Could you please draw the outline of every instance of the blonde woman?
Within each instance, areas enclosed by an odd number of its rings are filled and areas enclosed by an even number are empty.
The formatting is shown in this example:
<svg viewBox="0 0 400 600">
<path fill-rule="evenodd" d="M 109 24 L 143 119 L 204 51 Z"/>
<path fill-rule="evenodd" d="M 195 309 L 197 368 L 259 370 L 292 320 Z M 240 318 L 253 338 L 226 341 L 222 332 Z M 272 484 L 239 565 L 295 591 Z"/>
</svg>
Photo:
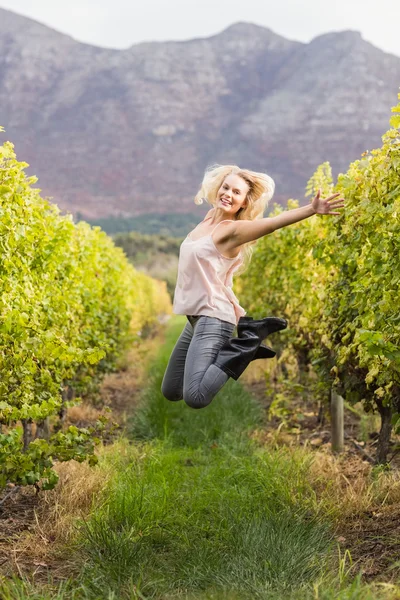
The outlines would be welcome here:
<svg viewBox="0 0 400 600">
<path fill-rule="evenodd" d="M 208 405 L 229 378 L 238 379 L 250 362 L 255 359 L 273 357 L 276 353 L 261 342 L 270 334 L 286 328 L 287 323 L 285 319 L 275 317 L 253 320 L 240 305 L 232 290 L 232 280 L 234 273 L 242 272 L 249 263 L 256 240 L 281 228 L 300 221 L 315 214 L 341 215 L 333 209 L 344 207 L 344 199 L 334 194 L 325 199 L 320 197 L 320 191 L 307 206 L 286 211 L 274 217 L 263 218 L 263 213 L 274 192 L 275 182 L 266 174 L 251 171 L 230 165 L 222 166 L 209 167 L 206 172 L 200 189 L 195 198 L 195 204 L 201 204 L 205 198 L 213 207 L 202 221 L 187 237 L 181 245 L 173 307 L 173 313 L 186 315 L 188 320 L 172 352 L 162 383 L 162 394 L 170 401 L 184 400 L 191 408 L 202 408 Z M 236 326 L 238 337 L 231 337 Z"/>
</svg>

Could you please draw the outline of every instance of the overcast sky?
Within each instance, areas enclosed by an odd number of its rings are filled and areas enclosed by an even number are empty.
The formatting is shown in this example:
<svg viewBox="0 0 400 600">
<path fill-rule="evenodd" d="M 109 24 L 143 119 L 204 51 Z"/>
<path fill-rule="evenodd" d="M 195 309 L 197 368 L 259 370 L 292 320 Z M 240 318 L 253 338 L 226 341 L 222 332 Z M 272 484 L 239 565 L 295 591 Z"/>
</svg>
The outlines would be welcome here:
<svg viewBox="0 0 400 600">
<path fill-rule="evenodd" d="M 0 0 L 0 6 L 29 17 L 67 34 L 80 41 L 100 46 L 116 48 L 126 48 L 138 42 L 160 40 L 183 40 L 199 37 L 206 37 L 219 32 L 231 24 L 241 20 L 265 26 L 289 39 L 307 42 L 321 33 L 350 29 L 360 31 L 364 39 L 384 50 L 400 56 L 400 0 L 337 0 L 329 2 L 318 0 L 97 0 Z"/>
</svg>

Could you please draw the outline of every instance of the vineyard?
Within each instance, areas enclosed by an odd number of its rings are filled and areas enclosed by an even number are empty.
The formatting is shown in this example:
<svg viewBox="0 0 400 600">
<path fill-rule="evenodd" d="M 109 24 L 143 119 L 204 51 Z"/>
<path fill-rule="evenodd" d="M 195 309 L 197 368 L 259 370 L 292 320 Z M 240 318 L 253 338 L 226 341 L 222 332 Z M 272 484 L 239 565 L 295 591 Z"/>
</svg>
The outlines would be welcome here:
<svg viewBox="0 0 400 600">
<path fill-rule="evenodd" d="M 281 335 L 282 363 L 284 378 L 289 379 L 284 363 L 290 351 L 296 358 L 300 371 L 311 365 L 316 375 L 313 393 L 323 401 L 334 387 L 349 403 L 362 402 L 366 412 L 378 410 L 382 420 L 376 462 L 386 463 L 392 427 L 399 432 L 400 422 L 400 152 L 400 104 L 393 108 L 392 127 L 383 137 L 383 147 L 365 153 L 360 160 L 356 160 L 334 185 L 328 162 L 320 165 L 309 181 L 306 193 L 313 196 L 320 187 L 324 197 L 337 192 L 346 199 L 346 210 L 338 217 L 325 218 L 319 215 L 277 231 L 259 240 L 249 268 L 235 283 L 237 293 L 249 314 L 260 317 L 269 314 L 287 318 L 290 327 Z M 288 209 L 298 207 L 298 201 L 288 200 Z M 284 210 L 276 205 L 271 217 Z"/>
<path fill-rule="evenodd" d="M 163 234 L 156 240 L 138 233 L 121 235 L 113 240 L 97 226 L 77 222 L 41 196 L 34 177 L 27 177 L 10 142 L 0 147 L 1 340 L 0 391 L 0 597 L 6 600 L 151 600 L 397 600 L 400 596 L 399 578 L 400 482 L 396 466 L 387 459 L 399 451 L 390 437 L 400 432 L 400 103 L 379 148 L 365 153 L 334 181 L 328 162 L 321 164 L 307 183 L 306 195 L 341 193 L 347 204 L 339 217 L 314 216 L 258 239 L 249 268 L 234 281 L 234 291 L 251 317 L 284 316 L 290 325 L 272 341 L 278 359 L 253 362 L 240 381 L 229 380 L 208 408 L 195 412 L 183 402 L 167 402 L 160 390 L 168 359 L 186 321 L 184 316 L 163 319 L 171 314 L 171 285 L 145 275 L 134 266 L 136 258 L 150 264 L 153 255 L 175 255 L 180 241 Z M 348 450 L 342 455 L 300 441 L 294 444 L 282 435 L 284 416 L 278 405 L 300 400 L 299 413 L 318 403 L 324 409 L 333 392 L 367 413 L 379 413 L 381 424 L 375 462 Z M 106 407 L 103 384 L 115 375 L 113 394 L 123 382 L 128 415 L 115 438 L 111 410 L 101 411 L 89 426 L 73 425 L 68 418 L 73 408 L 80 408 L 100 397 Z M 259 397 L 251 389 L 252 372 L 257 378 Z M 279 214 L 285 209 L 275 204 L 269 217 Z M 286 208 L 299 207 L 299 201 L 290 199 Z M 316 429 L 316 411 L 307 415 Z M 29 505 L 30 517 L 20 515 Z M 283 419 L 277 427 L 273 414 Z"/>
<path fill-rule="evenodd" d="M 109 423 L 105 414 L 90 428 L 62 427 L 67 406 L 78 403 L 82 397 L 95 391 L 104 374 L 113 369 L 118 357 L 130 343 L 161 314 L 170 312 L 170 302 L 164 282 L 156 281 L 137 271 L 128 262 L 124 254 L 99 227 L 91 228 L 85 221 L 74 224 L 71 215 L 61 216 L 58 207 L 39 197 L 41 191 L 32 187 L 37 181 L 35 177 L 26 177 L 24 170 L 28 165 L 17 160 L 11 143 L 7 142 L 0 147 L 0 243 L 1 249 L 0 316 L 1 320 L 0 407 L 0 489 L 8 484 L 35 485 L 47 490 L 57 483 L 57 475 L 52 467 L 55 460 L 88 460 L 91 465 L 98 461 L 93 449 Z"/>
</svg>

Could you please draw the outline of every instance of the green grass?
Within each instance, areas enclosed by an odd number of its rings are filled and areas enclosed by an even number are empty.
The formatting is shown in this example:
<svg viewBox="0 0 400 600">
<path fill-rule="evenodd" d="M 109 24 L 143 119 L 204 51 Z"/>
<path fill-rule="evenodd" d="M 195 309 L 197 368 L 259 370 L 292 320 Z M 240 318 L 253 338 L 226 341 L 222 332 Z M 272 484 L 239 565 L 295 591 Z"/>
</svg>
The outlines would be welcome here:
<svg viewBox="0 0 400 600">
<path fill-rule="evenodd" d="M 27 582 L 9 581 L 0 586 L 0 596 L 7 600 L 13 598 L 115 600 L 133 599 L 186 600 L 365 600 L 396 598 L 392 590 L 364 585 L 359 577 L 351 581 L 347 562 L 338 556 L 329 516 L 318 501 L 307 476 L 312 456 L 298 450 L 262 448 L 250 440 L 249 432 L 262 421 L 263 415 L 259 404 L 236 382 L 230 380 L 207 409 L 193 410 L 181 402 L 170 403 L 160 394 L 161 379 L 172 348 L 184 324 L 182 318 L 173 318 L 168 328 L 166 341 L 149 371 L 148 383 L 139 408 L 131 420 L 129 432 L 131 443 L 123 454 L 108 455 L 103 461 L 111 461 L 115 475 L 96 501 L 96 506 L 88 520 L 79 522 L 79 534 L 72 549 L 81 568 L 80 575 L 57 588 L 49 584 L 41 594 Z"/>
<path fill-rule="evenodd" d="M 116 477 L 108 493 L 108 502 L 84 525 L 81 551 L 89 561 L 85 578 L 98 581 L 101 589 L 117 590 L 121 598 L 129 597 L 126 586 L 135 582 L 146 597 L 163 597 L 159 594 L 178 593 L 190 590 L 202 591 L 217 585 L 220 589 L 237 590 L 245 597 L 261 598 L 266 590 L 276 588 L 286 589 L 319 576 L 326 568 L 331 536 L 327 524 L 320 523 L 313 510 L 314 498 L 311 490 L 307 490 L 299 473 L 307 466 L 299 461 L 296 465 L 284 451 L 278 455 L 266 453 L 233 455 L 229 448 L 175 450 L 158 443 L 143 448 L 143 454 Z"/>
</svg>

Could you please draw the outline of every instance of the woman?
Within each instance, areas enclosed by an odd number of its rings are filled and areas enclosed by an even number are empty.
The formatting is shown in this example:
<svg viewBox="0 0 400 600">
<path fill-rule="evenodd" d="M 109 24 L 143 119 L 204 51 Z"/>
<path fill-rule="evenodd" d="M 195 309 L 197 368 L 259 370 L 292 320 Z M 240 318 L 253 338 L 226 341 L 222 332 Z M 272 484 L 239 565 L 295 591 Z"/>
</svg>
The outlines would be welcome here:
<svg viewBox="0 0 400 600">
<path fill-rule="evenodd" d="M 202 408 L 208 405 L 229 378 L 238 379 L 250 362 L 255 359 L 275 356 L 275 351 L 261 343 L 269 334 L 287 328 L 286 319 L 271 317 L 258 320 L 243 316 L 247 313 L 240 305 L 231 288 L 233 275 L 241 267 L 240 272 L 244 271 L 251 258 L 252 246 L 256 240 L 278 229 L 317 214 L 341 215 L 332 209 L 344 207 L 344 200 L 335 194 L 323 200 L 318 192 L 309 205 L 286 211 L 274 217 L 263 218 L 263 213 L 274 192 L 275 184 L 268 175 L 228 165 L 210 167 L 206 172 L 200 189 L 195 198 L 195 204 L 202 204 L 204 197 L 213 206 L 204 219 L 187 237 L 181 245 L 173 308 L 174 314 L 186 314 L 188 321 L 173 350 L 162 383 L 162 393 L 168 400 L 177 401 L 183 399 L 192 408 Z M 236 326 L 238 337 L 231 337 Z"/>
</svg>

